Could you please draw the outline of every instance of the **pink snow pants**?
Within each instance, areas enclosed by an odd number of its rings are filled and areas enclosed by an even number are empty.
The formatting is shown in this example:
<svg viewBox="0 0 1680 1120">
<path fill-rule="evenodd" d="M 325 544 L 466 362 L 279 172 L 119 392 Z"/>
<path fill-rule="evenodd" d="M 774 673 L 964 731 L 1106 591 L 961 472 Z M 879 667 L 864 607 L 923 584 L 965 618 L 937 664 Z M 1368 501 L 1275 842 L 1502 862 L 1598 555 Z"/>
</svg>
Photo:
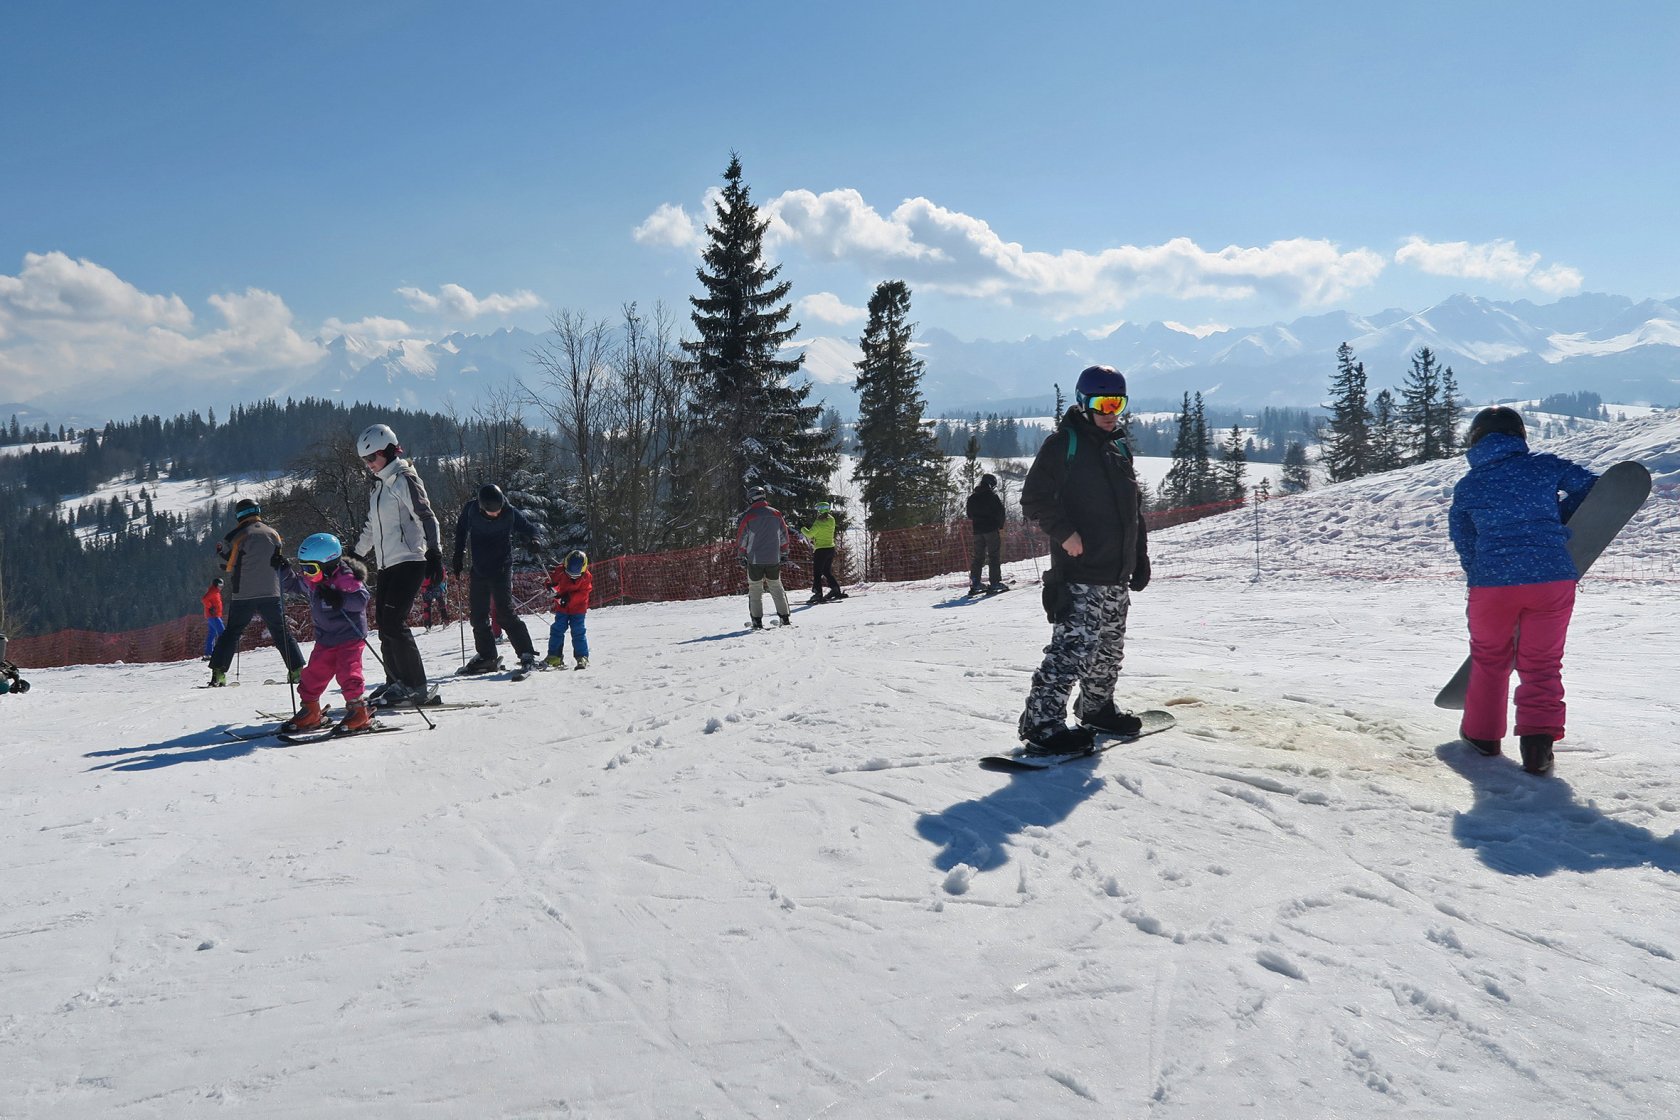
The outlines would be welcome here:
<svg viewBox="0 0 1680 1120">
<path fill-rule="evenodd" d="M 1511 672 L 1514 667 L 1520 680 L 1515 693 L 1516 735 L 1544 734 L 1556 739 L 1564 738 L 1566 710 L 1561 672 L 1566 635 L 1576 596 L 1576 581 L 1566 580 L 1534 584 L 1494 587 L 1470 587 L 1468 611 L 1472 664 L 1460 733 L 1477 739 L 1500 740 L 1507 730 L 1507 702 Z"/>
<path fill-rule="evenodd" d="M 362 657 L 366 642 L 358 640 L 334 646 L 315 645 L 300 678 L 299 693 L 304 702 L 317 701 L 336 676 L 346 702 L 356 700 L 363 695 L 365 685 L 362 667 Z"/>
</svg>

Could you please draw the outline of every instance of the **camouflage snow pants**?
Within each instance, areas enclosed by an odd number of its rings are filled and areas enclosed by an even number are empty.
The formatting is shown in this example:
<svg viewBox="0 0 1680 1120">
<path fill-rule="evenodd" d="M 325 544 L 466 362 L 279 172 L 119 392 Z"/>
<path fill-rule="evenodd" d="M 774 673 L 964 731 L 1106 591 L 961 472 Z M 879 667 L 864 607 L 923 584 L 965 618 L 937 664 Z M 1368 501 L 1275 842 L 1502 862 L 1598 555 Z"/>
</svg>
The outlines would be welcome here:
<svg viewBox="0 0 1680 1120">
<path fill-rule="evenodd" d="M 1090 714 L 1112 699 L 1124 654 L 1124 642 L 1130 595 L 1124 584 L 1107 585 L 1068 583 L 1065 587 L 1068 604 L 1055 623 L 1043 662 L 1035 673 L 1025 708 L 1017 725 L 1022 739 L 1035 729 L 1048 725 L 1056 729 L 1065 725 L 1069 698 L 1075 683 L 1081 685 L 1077 713 Z"/>
</svg>

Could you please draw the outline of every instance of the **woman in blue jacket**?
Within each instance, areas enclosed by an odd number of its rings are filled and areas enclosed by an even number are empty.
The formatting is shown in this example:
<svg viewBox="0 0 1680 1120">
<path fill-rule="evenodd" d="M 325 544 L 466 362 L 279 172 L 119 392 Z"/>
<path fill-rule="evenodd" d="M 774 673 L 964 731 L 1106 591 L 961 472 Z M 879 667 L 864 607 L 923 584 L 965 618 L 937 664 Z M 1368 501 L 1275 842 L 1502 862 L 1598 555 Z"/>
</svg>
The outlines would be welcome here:
<svg viewBox="0 0 1680 1120">
<path fill-rule="evenodd" d="M 1529 452 L 1523 420 L 1514 410 L 1503 406 L 1484 409 L 1473 420 L 1467 438 L 1468 473 L 1455 485 L 1448 528 L 1469 583 L 1468 612 L 1472 664 L 1460 735 L 1484 754 L 1498 755 L 1506 729 L 1510 674 L 1514 666 L 1520 681 L 1514 696 L 1524 770 L 1540 775 L 1552 771 L 1554 741 L 1564 737 L 1566 711 L 1561 673 L 1563 652 L 1580 574 L 1566 548 L 1571 533 L 1565 524 L 1598 479 L 1582 466 L 1551 454 Z"/>
</svg>

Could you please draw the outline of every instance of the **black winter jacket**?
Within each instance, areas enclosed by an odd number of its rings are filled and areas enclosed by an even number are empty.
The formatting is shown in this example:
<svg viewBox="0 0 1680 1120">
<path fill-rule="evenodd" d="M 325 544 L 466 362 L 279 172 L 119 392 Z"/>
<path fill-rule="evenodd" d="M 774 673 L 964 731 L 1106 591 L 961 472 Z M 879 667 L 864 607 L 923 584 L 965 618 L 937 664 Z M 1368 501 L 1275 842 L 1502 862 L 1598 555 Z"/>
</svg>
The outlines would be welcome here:
<svg viewBox="0 0 1680 1120">
<path fill-rule="evenodd" d="M 462 565 L 464 551 L 470 541 L 472 574 L 481 578 L 498 576 L 512 567 L 513 537 L 518 535 L 534 548 L 536 544 L 536 531 L 522 513 L 510 505 L 505 505 L 498 517 L 492 518 L 483 513 L 477 499 L 466 502 L 459 516 L 456 529 L 453 567 L 458 571 Z"/>
<path fill-rule="evenodd" d="M 1107 585 L 1131 583 L 1135 574 L 1146 583 L 1149 571 L 1146 529 L 1131 454 L 1117 432 L 1103 432 L 1076 407 L 1071 407 L 1041 447 L 1022 487 L 1022 512 L 1052 539 L 1052 569 L 1068 582 Z M 1081 537 L 1084 552 L 1078 557 L 1067 556 L 1061 544 L 1076 531 Z"/>
<path fill-rule="evenodd" d="M 973 533 L 977 534 L 999 531 L 1005 526 L 1005 511 L 1003 502 L 994 489 L 981 485 L 972 492 L 966 502 L 966 516 L 971 520 Z"/>
</svg>

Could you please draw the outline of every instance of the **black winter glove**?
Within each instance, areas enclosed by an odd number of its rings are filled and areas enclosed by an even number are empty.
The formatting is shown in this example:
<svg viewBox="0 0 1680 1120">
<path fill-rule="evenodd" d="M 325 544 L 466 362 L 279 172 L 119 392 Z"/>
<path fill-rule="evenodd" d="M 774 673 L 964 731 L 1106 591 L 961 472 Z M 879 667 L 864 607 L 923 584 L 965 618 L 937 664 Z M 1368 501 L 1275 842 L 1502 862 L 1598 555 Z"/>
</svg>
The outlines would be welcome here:
<svg viewBox="0 0 1680 1120">
<path fill-rule="evenodd" d="M 1063 577 L 1058 572 L 1052 571 L 1044 575 L 1041 599 L 1049 623 L 1055 624 L 1063 620 L 1072 604 L 1072 595 Z"/>
<path fill-rule="evenodd" d="M 336 610 L 342 608 L 343 600 L 343 593 L 337 588 L 323 582 L 319 587 L 318 592 L 321 601 L 329 607 Z"/>
<path fill-rule="evenodd" d="M 276 549 L 270 560 L 271 567 L 277 570 L 289 568 L 290 564 L 287 558 L 280 550 Z"/>
<path fill-rule="evenodd" d="M 445 574 L 441 551 L 436 547 L 426 549 L 425 558 L 426 565 L 425 576 L 435 582 L 443 580 Z"/>
<path fill-rule="evenodd" d="M 1148 586 L 1151 578 L 1151 566 L 1147 555 L 1139 558 L 1129 581 L 1129 588 L 1135 592 L 1140 592 Z"/>
</svg>

